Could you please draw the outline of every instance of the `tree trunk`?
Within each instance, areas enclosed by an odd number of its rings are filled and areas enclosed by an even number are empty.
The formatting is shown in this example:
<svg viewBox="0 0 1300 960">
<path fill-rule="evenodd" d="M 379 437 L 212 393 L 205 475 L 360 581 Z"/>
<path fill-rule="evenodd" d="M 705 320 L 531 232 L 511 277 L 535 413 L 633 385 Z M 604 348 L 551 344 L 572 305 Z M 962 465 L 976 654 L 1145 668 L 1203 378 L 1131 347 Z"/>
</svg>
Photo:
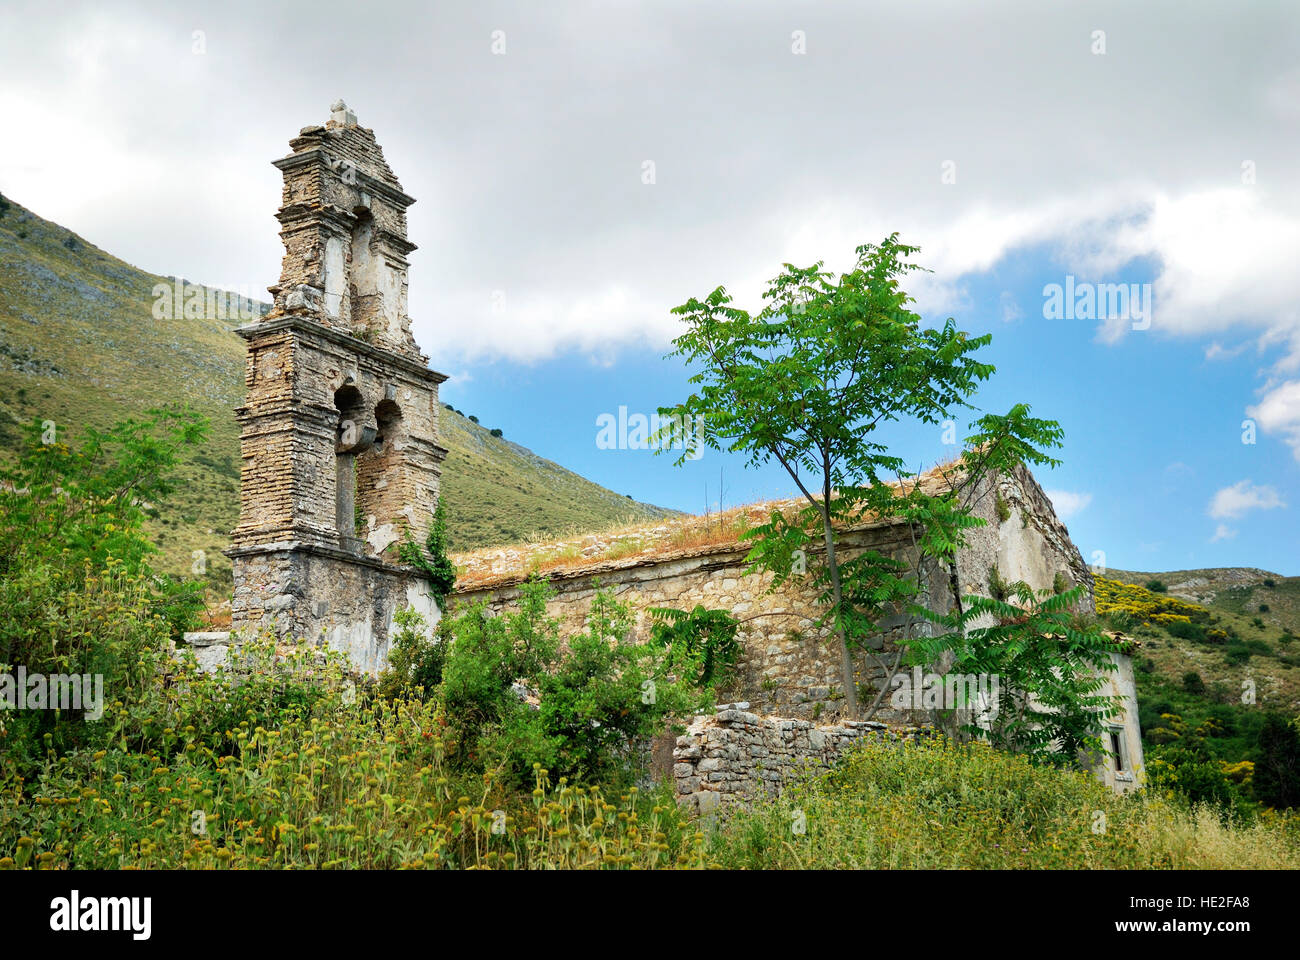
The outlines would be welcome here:
<svg viewBox="0 0 1300 960">
<path fill-rule="evenodd" d="M 856 719 L 859 713 L 857 686 L 854 676 L 852 659 L 840 616 L 842 601 L 842 589 L 836 554 L 833 531 L 828 509 L 824 509 L 822 514 L 827 555 L 827 561 L 831 579 L 835 628 L 840 642 L 841 667 L 842 681 L 844 685 L 849 718 Z"/>
</svg>

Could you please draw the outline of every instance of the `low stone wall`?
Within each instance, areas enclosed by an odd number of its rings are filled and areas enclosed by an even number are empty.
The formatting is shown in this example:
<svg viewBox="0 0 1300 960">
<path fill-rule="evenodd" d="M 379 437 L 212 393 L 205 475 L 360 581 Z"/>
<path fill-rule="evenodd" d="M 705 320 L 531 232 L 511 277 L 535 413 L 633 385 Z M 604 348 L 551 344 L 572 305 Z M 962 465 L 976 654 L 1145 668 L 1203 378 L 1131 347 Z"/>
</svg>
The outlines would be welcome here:
<svg viewBox="0 0 1300 960">
<path fill-rule="evenodd" d="M 853 745 L 867 740 L 895 744 L 915 739 L 924 729 L 916 727 L 893 727 L 874 721 L 852 721 L 820 726 L 806 720 L 765 717 L 748 711 L 749 703 L 739 703 L 722 706 L 715 715 L 697 718 L 677 740 L 673 753 L 673 775 L 679 804 L 705 815 L 724 805 L 753 798 L 763 794 L 778 795 L 786 783 L 814 769 L 829 766 Z"/>
<path fill-rule="evenodd" d="M 186 632 L 183 636 L 183 641 L 193 651 L 200 669 L 209 672 L 215 671 L 218 667 L 226 664 L 231 641 L 231 631 L 203 631 L 199 632 Z"/>
</svg>

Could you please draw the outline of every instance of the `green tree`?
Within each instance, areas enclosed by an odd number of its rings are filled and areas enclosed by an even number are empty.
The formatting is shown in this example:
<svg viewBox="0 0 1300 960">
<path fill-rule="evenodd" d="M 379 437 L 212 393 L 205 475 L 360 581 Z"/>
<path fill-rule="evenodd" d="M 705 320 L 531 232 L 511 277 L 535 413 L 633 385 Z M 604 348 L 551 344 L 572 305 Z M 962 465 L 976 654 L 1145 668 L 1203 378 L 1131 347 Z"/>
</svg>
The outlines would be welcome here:
<svg viewBox="0 0 1300 960">
<path fill-rule="evenodd" d="M 1266 716 L 1259 735 L 1259 757 L 1255 765 L 1253 784 L 1255 795 L 1261 802 L 1276 808 L 1300 807 L 1300 737 L 1294 721 L 1272 711 Z"/>
<path fill-rule="evenodd" d="M 973 514 L 978 498 L 989 495 L 984 478 L 1020 463 L 1055 464 L 1040 448 L 1059 446 L 1062 432 L 1057 422 L 1030 418 L 1028 406 L 1017 404 L 1006 414 L 979 417 L 946 490 L 927 493 L 877 436 L 879 428 L 902 419 L 938 426 L 960 409 L 972 409 L 971 396 L 995 369 L 972 356 L 992 338 L 968 336 L 950 320 L 930 329 L 911 309 L 901 281 L 920 267 L 907 261 L 917 248 L 901 244 L 894 234 L 880 244 L 857 247 L 854 267 L 836 277 L 819 262 L 804 269 L 787 264 L 764 293 L 764 306 L 754 314 L 734 306 L 724 287 L 674 308 L 687 325 L 672 354 L 701 369 L 690 378 L 695 390 L 686 401 L 658 412 L 669 419 L 658 437 L 661 452 L 680 438 L 685 424 L 702 424 L 704 444 L 742 455 L 750 466 L 779 462 L 800 491 L 806 506 L 791 517 L 775 511 L 767 522 L 747 531 L 752 569 L 772 571 L 776 587 L 804 566 L 819 590 L 827 625 L 838 642 L 842 680 L 850 715 L 860 715 L 853 655 L 861 650 L 887 677 L 868 713 L 875 713 L 903 652 L 890 663 L 866 644 L 886 612 L 909 607 L 935 575 L 955 584 L 955 558 L 965 530 L 986 522 Z M 841 554 L 835 531 L 869 519 L 906 521 L 916 539 L 911 563 L 870 551 L 846 558 Z M 677 459 L 680 464 L 693 452 L 688 446 Z"/>
</svg>

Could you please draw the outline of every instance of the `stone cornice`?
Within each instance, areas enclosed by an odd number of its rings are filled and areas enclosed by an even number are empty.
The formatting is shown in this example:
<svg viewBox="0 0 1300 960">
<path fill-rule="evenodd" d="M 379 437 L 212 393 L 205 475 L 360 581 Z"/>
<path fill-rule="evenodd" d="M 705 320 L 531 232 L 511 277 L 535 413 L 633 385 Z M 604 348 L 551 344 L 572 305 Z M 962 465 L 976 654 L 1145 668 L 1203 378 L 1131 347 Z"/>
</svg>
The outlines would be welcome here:
<svg viewBox="0 0 1300 960">
<path fill-rule="evenodd" d="M 730 541 L 647 556 L 639 556 L 593 562 L 577 568 L 561 568 L 539 572 L 541 579 L 549 581 L 562 593 L 593 588 L 596 580 L 605 585 L 663 578 L 689 571 L 710 572 L 744 565 L 751 546 Z M 837 547 L 851 549 L 861 546 L 879 546 L 880 531 L 895 530 L 899 543 L 905 545 L 911 541 L 902 535 L 909 522 L 898 517 L 885 521 L 858 525 L 838 532 Z M 451 596 L 461 598 L 473 597 L 513 590 L 528 580 L 532 573 L 531 568 L 520 568 L 471 580 L 454 589 Z M 809 543 L 809 553 L 824 553 L 824 545 Z M 677 566 L 687 569 L 668 572 L 664 569 Z"/>
<path fill-rule="evenodd" d="M 440 384 L 446 380 L 447 376 L 409 358 L 366 342 L 341 331 L 326 326 L 305 316 L 294 314 L 286 314 L 274 319 L 258 321 L 238 327 L 234 331 L 248 342 L 259 336 L 289 330 L 313 335 L 380 363 L 393 365 L 417 377 Z"/>
<path fill-rule="evenodd" d="M 358 181 L 357 186 L 382 196 L 404 209 L 416 202 L 414 198 L 400 190 L 374 177 L 358 167 L 356 173 Z M 317 163 L 328 169 L 326 158 L 327 149 L 325 145 L 317 145 L 271 162 L 284 173 L 298 167 Z"/>
<path fill-rule="evenodd" d="M 224 555 L 232 559 L 259 555 L 280 554 L 308 554 L 351 563 L 379 570 L 396 575 L 418 575 L 414 567 L 392 564 L 380 559 L 353 553 L 337 548 L 304 541 L 292 540 L 262 544 L 234 545 L 222 551 Z"/>
</svg>

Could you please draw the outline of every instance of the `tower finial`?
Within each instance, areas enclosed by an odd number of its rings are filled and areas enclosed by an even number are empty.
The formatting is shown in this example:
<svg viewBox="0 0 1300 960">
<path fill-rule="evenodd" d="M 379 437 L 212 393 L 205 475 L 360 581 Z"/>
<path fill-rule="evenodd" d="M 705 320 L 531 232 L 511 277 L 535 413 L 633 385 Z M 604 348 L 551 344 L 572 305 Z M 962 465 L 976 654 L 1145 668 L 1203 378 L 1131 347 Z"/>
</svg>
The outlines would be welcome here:
<svg viewBox="0 0 1300 960">
<path fill-rule="evenodd" d="M 357 118 L 355 113 L 349 109 L 346 103 L 341 99 L 337 99 L 331 106 L 331 121 L 340 125 L 347 126 L 353 126 L 357 125 Z"/>
</svg>

